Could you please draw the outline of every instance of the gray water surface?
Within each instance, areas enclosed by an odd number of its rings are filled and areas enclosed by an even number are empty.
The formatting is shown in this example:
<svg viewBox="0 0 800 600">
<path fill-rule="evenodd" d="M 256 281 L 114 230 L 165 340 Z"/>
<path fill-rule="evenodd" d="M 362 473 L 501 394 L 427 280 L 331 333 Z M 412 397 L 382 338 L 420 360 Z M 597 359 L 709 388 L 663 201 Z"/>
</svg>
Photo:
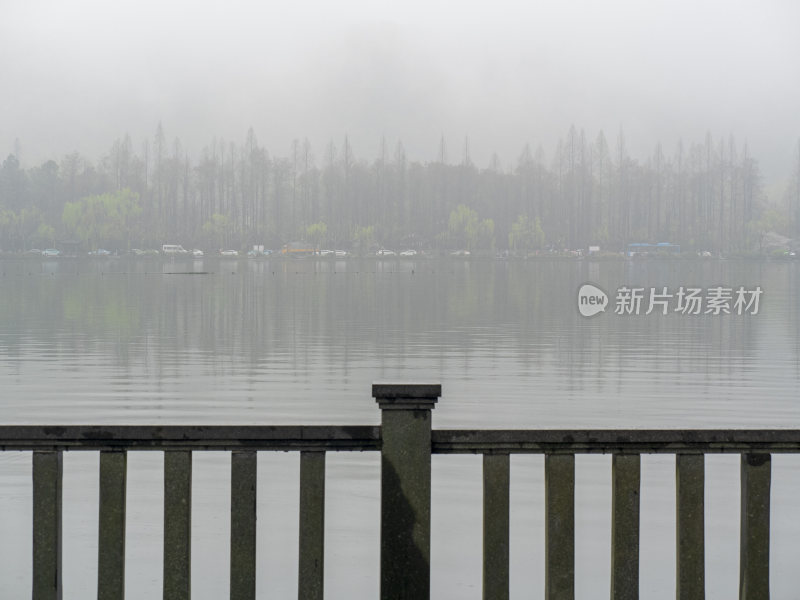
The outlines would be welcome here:
<svg viewBox="0 0 800 600">
<path fill-rule="evenodd" d="M 375 424 L 381 419 L 369 389 L 375 380 L 442 381 L 443 395 L 433 414 L 435 428 L 510 427 L 800 427 L 800 264 L 790 262 L 654 260 L 650 261 L 278 260 L 137 261 L 124 259 L 74 260 L 0 260 L 0 423 Z M 369 598 L 377 596 L 379 463 L 377 454 L 328 454 L 326 526 L 326 595 L 332 598 Z M 479 456 L 435 456 L 433 467 L 433 598 L 480 598 L 481 477 Z M 259 598 L 285 598 L 297 594 L 297 455 L 259 453 Z M 591 281 L 612 295 L 620 287 L 762 287 L 758 315 L 617 315 L 612 308 L 588 320 L 577 313 L 577 289 Z M 196 599 L 226 597 L 228 582 L 229 455 L 196 452 L 194 462 L 193 592 Z M 128 597 L 161 597 L 162 454 L 137 451 L 129 457 Z M 607 598 L 610 557 L 610 458 L 583 455 L 577 459 L 576 524 L 577 598 Z M 644 598 L 674 598 L 674 462 L 671 456 L 643 457 L 641 590 Z M 65 598 L 87 598 L 95 593 L 96 562 L 97 454 L 76 452 L 65 455 Z M 512 457 L 512 593 L 517 597 L 543 598 L 543 464 L 540 455 Z M 738 585 L 738 457 L 707 457 L 706 530 L 709 598 L 735 598 Z M 0 452 L 0 598 L 20 598 L 30 594 L 30 454 Z M 794 565 L 800 534 L 800 460 L 780 455 L 773 460 L 772 597 L 795 599 L 800 577 Z"/>
</svg>

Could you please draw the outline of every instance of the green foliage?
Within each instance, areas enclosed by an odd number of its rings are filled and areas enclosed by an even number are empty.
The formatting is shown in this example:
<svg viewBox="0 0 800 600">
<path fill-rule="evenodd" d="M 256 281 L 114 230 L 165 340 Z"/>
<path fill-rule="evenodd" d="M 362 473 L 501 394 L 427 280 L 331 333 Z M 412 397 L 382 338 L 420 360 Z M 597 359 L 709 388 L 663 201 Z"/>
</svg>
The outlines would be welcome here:
<svg viewBox="0 0 800 600">
<path fill-rule="evenodd" d="M 323 222 L 316 222 L 306 228 L 306 238 L 314 245 L 315 249 L 319 249 L 320 245 L 327 237 L 327 233 L 328 229 L 326 224 Z"/>
<path fill-rule="evenodd" d="M 0 250 L 12 250 L 12 241 L 15 235 L 17 216 L 13 211 L 2 208 L 0 208 Z"/>
<path fill-rule="evenodd" d="M 0 247 L 13 250 L 40 244 L 42 223 L 53 227 L 58 238 L 80 238 L 94 246 L 128 243 L 141 248 L 179 240 L 186 245 L 241 247 L 248 243 L 265 242 L 274 248 L 305 233 L 318 244 L 352 243 L 354 250 L 374 244 L 365 228 L 374 225 L 373 238 L 392 245 L 444 250 L 491 251 L 496 240 L 519 254 L 541 245 L 533 215 L 538 215 L 546 241 L 558 247 L 580 248 L 592 244 L 619 251 L 632 241 L 671 241 L 688 249 L 742 252 L 759 248 L 764 232 L 773 231 L 795 239 L 800 233 L 800 185 L 795 174 L 784 211 L 791 221 L 789 225 L 773 214 L 761 215 L 765 197 L 757 162 L 746 152 L 707 138 L 669 158 L 657 147 L 655 156 L 642 162 L 628 155 L 621 135 L 616 148 L 609 148 L 602 131 L 592 143 L 573 128 L 558 145 L 548 168 L 544 150 L 525 150 L 515 172 L 501 173 L 496 159 L 488 170 L 467 162 L 457 166 L 442 159 L 427 164 L 407 158 L 401 143 L 391 160 L 385 152 L 374 162 L 356 158 L 347 140 L 341 149 L 332 141 L 317 158 L 308 142 L 295 146 L 292 157 L 272 156 L 249 132 L 244 145 L 214 143 L 193 163 L 179 143 L 167 149 L 165 130 L 160 126 L 146 153 L 138 155 L 130 138 L 118 139 L 96 165 L 76 153 L 26 169 L 12 153 L 0 163 Z M 118 196 L 128 187 L 142 198 L 133 210 L 126 210 Z M 521 215 L 528 215 L 528 222 L 513 222 Z M 124 235 L 119 232 L 122 221 L 128 221 Z"/>
<path fill-rule="evenodd" d="M 448 233 L 450 242 L 460 249 L 467 249 L 471 252 L 488 252 L 494 248 L 494 233 L 495 225 L 493 219 L 480 220 L 476 211 L 460 203 L 450 214 L 448 224 Z"/>
<path fill-rule="evenodd" d="M 788 237 L 791 227 L 791 221 L 789 217 L 779 210 L 773 207 L 763 211 L 759 219 L 750 221 L 747 225 L 748 243 L 748 247 L 757 248 L 759 253 L 763 253 L 767 247 L 771 245 L 770 240 L 775 234 Z"/>
<path fill-rule="evenodd" d="M 545 236 L 538 217 L 532 222 L 527 215 L 520 215 L 512 225 L 508 238 L 509 248 L 515 253 L 519 255 L 526 256 L 535 250 L 543 248 Z"/>
<path fill-rule="evenodd" d="M 218 213 L 213 213 L 210 220 L 203 225 L 203 233 L 210 238 L 213 244 L 220 249 L 226 248 L 231 227 L 231 219 L 226 215 Z"/>
<path fill-rule="evenodd" d="M 760 233 L 776 232 L 781 235 L 790 236 L 790 218 L 782 212 L 775 208 L 769 208 L 763 212 L 761 216 L 755 224 L 755 229 Z"/>
<path fill-rule="evenodd" d="M 35 207 L 26 207 L 17 212 L 9 209 L 0 208 L 0 248 L 7 250 L 18 249 L 27 249 L 30 242 L 40 241 L 37 233 L 38 229 L 44 225 L 41 211 Z M 46 239 L 51 240 L 55 237 L 54 232 Z"/>
<path fill-rule="evenodd" d="M 478 225 L 478 227 L 474 234 L 475 242 L 472 247 L 478 251 L 488 252 L 494 250 L 495 242 L 495 224 L 493 219 L 489 218 L 481 221 Z"/>
<path fill-rule="evenodd" d="M 374 226 L 370 225 L 371 226 L 361 226 L 363 227 L 356 226 L 353 233 L 353 242 L 357 249 L 357 252 L 361 255 L 367 254 L 375 242 L 375 233 Z"/>
<path fill-rule="evenodd" d="M 68 235 L 85 243 L 92 249 L 101 245 L 123 247 L 129 245 L 130 234 L 137 224 L 137 220 L 142 213 L 138 195 L 126 188 L 117 192 L 85 197 L 76 202 L 69 202 L 63 208 L 62 221 Z"/>
<path fill-rule="evenodd" d="M 448 224 L 448 232 L 452 243 L 461 248 L 465 248 L 469 246 L 468 232 L 474 232 L 478 226 L 478 215 L 476 211 L 463 204 L 459 204 L 450 214 Z"/>
<path fill-rule="evenodd" d="M 53 226 L 44 223 L 40 223 L 34 235 L 34 242 L 42 246 L 47 246 L 51 247 L 55 245 L 56 232 Z"/>
<path fill-rule="evenodd" d="M 35 207 L 26 207 L 20 211 L 18 219 L 18 236 L 22 239 L 23 247 L 28 248 L 28 242 L 34 235 L 36 231 L 42 222 L 42 215 L 40 210 Z"/>
<path fill-rule="evenodd" d="M 595 228 L 593 232 L 594 240 L 602 246 L 606 246 L 608 243 L 610 238 L 608 226 L 607 222 L 604 222 Z"/>
<path fill-rule="evenodd" d="M 10 227 L 14 224 L 16 219 L 16 215 L 13 211 L 1 208 L 0 209 L 0 231 L 4 231 L 4 228 Z"/>
</svg>

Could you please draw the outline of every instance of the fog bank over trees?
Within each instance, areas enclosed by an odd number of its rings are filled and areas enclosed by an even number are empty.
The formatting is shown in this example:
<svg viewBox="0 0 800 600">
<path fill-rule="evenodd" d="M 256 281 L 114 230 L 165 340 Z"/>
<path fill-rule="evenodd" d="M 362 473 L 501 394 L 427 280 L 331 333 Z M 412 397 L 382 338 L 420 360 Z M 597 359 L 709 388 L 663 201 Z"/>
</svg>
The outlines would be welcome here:
<svg viewBox="0 0 800 600">
<path fill-rule="evenodd" d="M 623 130 L 608 139 L 602 131 L 592 135 L 571 126 L 554 148 L 524 146 L 510 167 L 494 156 L 485 167 L 475 164 L 469 139 L 457 141 L 441 138 L 433 161 L 421 162 L 408 155 L 402 141 L 380 140 L 378 156 L 362 157 L 347 136 L 316 149 L 308 140 L 295 140 L 285 153 L 274 153 L 260 143 L 252 127 L 238 143 L 215 139 L 195 157 L 159 124 L 153 137 L 136 143 L 129 135 L 117 139 L 96 163 L 76 152 L 23 169 L 14 153 L 4 158 L 0 172 L 0 249 L 10 251 L 80 241 L 85 249 L 159 248 L 163 243 L 179 243 L 188 247 L 244 249 L 258 243 L 274 249 L 303 238 L 318 247 L 341 248 L 358 253 L 372 253 L 377 247 L 422 249 L 435 252 L 465 249 L 487 256 L 503 250 L 522 256 L 547 249 L 574 249 L 597 245 L 608 251 L 620 251 L 627 243 L 669 241 L 689 250 L 742 254 L 761 251 L 765 233 L 773 231 L 788 237 L 800 238 L 800 143 L 782 204 L 771 206 L 765 200 L 759 164 L 746 143 L 709 136 L 668 149 L 654 141 L 652 153 L 641 160 L 630 156 Z"/>
<path fill-rule="evenodd" d="M 152 136 L 155 124 L 161 121 L 195 158 L 212 136 L 238 141 L 252 125 L 264 146 L 283 157 L 295 138 L 311 141 L 322 167 L 325 147 L 331 138 L 341 150 L 345 133 L 360 159 L 381 154 L 380 139 L 403 140 L 408 157 L 426 163 L 436 160 L 439 137 L 449 140 L 451 164 L 458 164 L 462 139 L 470 137 L 472 161 L 483 170 L 496 152 L 504 168 L 513 167 L 526 140 L 552 154 L 572 123 L 593 134 L 605 130 L 613 149 L 620 126 L 625 130 L 627 153 L 644 164 L 659 139 L 670 158 L 679 141 L 701 143 L 708 131 L 716 138 L 735 135 L 740 152 L 746 139 L 752 156 L 758 156 L 765 194 L 779 202 L 793 164 L 794 146 L 800 132 L 797 108 L 800 104 L 800 4 L 787 0 L 683 0 L 640 2 L 633 0 L 544 0 L 534 3 L 511 0 L 453 5 L 443 0 L 409 0 L 399 3 L 356 0 L 267 3 L 245 0 L 223 3 L 147 0 L 4 0 L 0 29 L 0 159 L 14 152 L 26 169 L 75 151 L 96 160 L 108 150 L 109 140 L 126 131 L 137 141 Z"/>
</svg>

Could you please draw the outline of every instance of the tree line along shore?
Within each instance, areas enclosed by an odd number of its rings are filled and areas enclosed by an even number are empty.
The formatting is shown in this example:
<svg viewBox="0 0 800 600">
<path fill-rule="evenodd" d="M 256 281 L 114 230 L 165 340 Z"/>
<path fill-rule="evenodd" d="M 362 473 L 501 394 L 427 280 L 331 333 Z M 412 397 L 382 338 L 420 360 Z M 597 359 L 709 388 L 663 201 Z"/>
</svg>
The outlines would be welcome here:
<svg viewBox="0 0 800 600">
<path fill-rule="evenodd" d="M 271 155 L 250 129 L 241 144 L 215 140 L 193 158 L 177 138 L 169 143 L 161 124 L 153 137 L 135 146 L 129 135 L 115 140 L 102 158 L 94 163 L 76 152 L 35 166 L 22 166 L 16 152 L 5 157 L 0 170 L 0 252 L 23 252 L 33 248 L 79 248 L 84 253 L 107 247 L 124 254 L 138 248 L 160 248 L 166 241 L 192 248 L 247 250 L 257 245 L 278 250 L 300 240 L 316 249 L 335 248 L 356 255 L 371 255 L 382 248 L 411 249 L 439 256 L 463 251 L 475 256 L 528 256 L 583 253 L 594 247 L 604 253 L 623 253 L 631 242 L 670 242 L 691 256 L 708 252 L 714 255 L 744 256 L 795 251 L 800 234 L 800 144 L 796 167 L 782 203 L 769 204 L 765 197 L 758 162 L 745 145 L 712 137 L 675 148 L 668 155 L 659 143 L 644 160 L 630 157 L 622 132 L 610 143 L 602 132 L 591 138 L 572 127 L 550 153 L 525 145 L 512 164 L 502 163 L 496 154 L 484 168 L 471 161 L 468 143 L 453 158 L 442 138 L 435 160 L 423 163 L 408 158 L 401 141 L 390 147 L 384 139 L 374 160 L 359 159 L 347 138 L 316 151 L 307 140 L 294 142 L 286 155 Z"/>
</svg>

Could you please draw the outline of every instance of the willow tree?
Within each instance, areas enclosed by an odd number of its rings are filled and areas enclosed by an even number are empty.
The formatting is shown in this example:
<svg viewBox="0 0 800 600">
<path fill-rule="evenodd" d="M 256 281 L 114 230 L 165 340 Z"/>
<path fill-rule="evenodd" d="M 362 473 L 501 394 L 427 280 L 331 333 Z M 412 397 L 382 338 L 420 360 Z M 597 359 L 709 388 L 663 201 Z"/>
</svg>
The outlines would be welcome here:
<svg viewBox="0 0 800 600">
<path fill-rule="evenodd" d="M 77 201 L 65 203 L 61 220 L 68 235 L 83 242 L 93 249 L 101 244 L 130 248 L 132 237 L 141 232 L 140 221 L 142 210 L 138 194 L 125 188 L 116 192 L 85 197 Z"/>
</svg>

